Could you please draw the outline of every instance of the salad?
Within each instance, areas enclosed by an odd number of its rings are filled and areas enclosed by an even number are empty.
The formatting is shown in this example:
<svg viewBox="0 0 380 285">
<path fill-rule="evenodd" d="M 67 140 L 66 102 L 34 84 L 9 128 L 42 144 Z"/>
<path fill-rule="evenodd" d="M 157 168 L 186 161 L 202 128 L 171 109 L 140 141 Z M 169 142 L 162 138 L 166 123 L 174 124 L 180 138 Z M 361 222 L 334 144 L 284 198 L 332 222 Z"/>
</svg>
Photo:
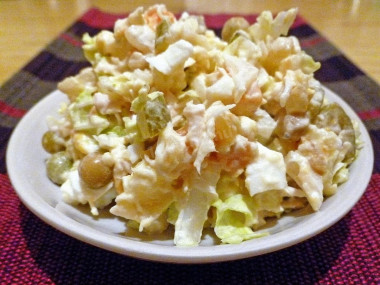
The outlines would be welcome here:
<svg viewBox="0 0 380 285">
<path fill-rule="evenodd" d="M 127 17 L 116 21 L 113 31 L 102 31 L 92 37 L 87 34 L 83 36 L 83 51 L 91 66 L 59 83 L 58 89 L 67 95 L 68 103 L 62 103 L 57 116 L 47 118 L 49 130 L 43 135 L 42 146 L 51 154 L 46 162 L 47 176 L 60 187 L 63 201 L 73 205 L 83 204 L 89 205 L 92 215 L 98 215 L 100 211 L 108 211 L 114 215 L 125 219 L 128 226 L 150 234 L 174 228 L 174 244 L 178 246 L 195 246 L 199 244 L 204 228 L 212 228 L 221 243 L 237 243 L 267 235 L 259 229 L 271 218 L 279 218 L 285 213 L 307 207 L 318 212 L 325 197 L 333 195 L 349 175 L 348 166 L 354 161 L 358 151 L 358 135 L 356 126 L 338 104 L 326 101 L 321 83 L 314 78 L 314 73 L 321 66 L 302 50 L 296 37 L 286 35 L 297 14 L 297 8 L 281 12 L 275 17 L 268 11 L 263 12 L 252 26 L 242 17 L 231 18 L 225 23 L 220 37 L 206 27 L 203 17 L 183 13 L 178 19 L 161 4 L 146 9 L 138 8 Z"/>
</svg>

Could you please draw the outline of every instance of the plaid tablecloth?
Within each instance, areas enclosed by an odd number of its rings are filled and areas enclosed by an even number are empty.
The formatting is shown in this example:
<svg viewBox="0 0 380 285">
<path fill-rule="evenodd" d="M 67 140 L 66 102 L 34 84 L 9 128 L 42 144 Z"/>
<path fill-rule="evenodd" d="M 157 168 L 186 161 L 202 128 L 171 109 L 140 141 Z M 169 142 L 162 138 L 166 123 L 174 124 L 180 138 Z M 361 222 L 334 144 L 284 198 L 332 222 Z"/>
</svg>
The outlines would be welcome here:
<svg viewBox="0 0 380 285">
<path fill-rule="evenodd" d="M 29 109 L 48 93 L 56 88 L 57 82 L 70 75 L 74 75 L 87 64 L 81 52 L 81 35 L 86 32 L 93 35 L 103 29 L 112 29 L 114 21 L 124 15 L 108 14 L 92 8 L 57 38 L 0 88 L 0 284 L 380 284 L 380 240 L 379 236 L 380 186 L 380 86 L 354 65 L 336 48 L 299 16 L 290 32 L 299 38 L 304 49 L 323 65 L 315 76 L 324 84 L 338 94 L 355 109 L 369 130 L 375 150 L 375 163 L 373 175 L 367 190 L 356 206 L 339 222 L 321 234 L 297 245 L 269 254 L 242 260 L 214 264 L 192 265 L 179 265 L 149 262 L 123 256 L 94 247 L 63 234 L 43 222 L 26 209 L 17 196 L 8 179 L 5 161 L 5 153 L 8 140 L 17 123 Z M 220 34 L 222 23 L 232 15 L 205 15 L 206 24 Z M 251 21 L 255 19 L 253 15 L 246 18 Z"/>
</svg>

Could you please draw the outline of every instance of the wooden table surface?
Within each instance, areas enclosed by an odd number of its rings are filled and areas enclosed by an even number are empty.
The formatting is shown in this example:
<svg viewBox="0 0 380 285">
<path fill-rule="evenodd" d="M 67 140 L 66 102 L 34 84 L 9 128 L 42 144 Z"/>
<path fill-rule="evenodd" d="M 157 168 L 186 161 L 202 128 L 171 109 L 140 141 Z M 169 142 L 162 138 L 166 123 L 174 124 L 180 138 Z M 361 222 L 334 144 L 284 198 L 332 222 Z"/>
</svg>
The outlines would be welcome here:
<svg viewBox="0 0 380 285">
<path fill-rule="evenodd" d="M 167 5 L 168 9 L 174 12 L 187 11 L 201 13 L 234 13 L 245 14 L 258 13 L 264 10 L 269 10 L 276 12 L 293 7 L 299 7 L 299 13 L 315 28 L 346 54 L 349 59 L 380 84 L 380 0 L 327 0 L 317 1 L 309 0 L 305 1 L 275 0 L 266 1 L 258 0 L 238 0 L 232 1 L 210 0 L 206 1 L 188 0 L 170 0 L 159 2 Z M 139 6 L 150 6 L 157 1 L 97 0 L 8 0 L 0 0 L 0 86 L 21 68 L 52 40 L 64 30 L 90 7 L 96 7 L 108 12 L 127 13 Z"/>
</svg>

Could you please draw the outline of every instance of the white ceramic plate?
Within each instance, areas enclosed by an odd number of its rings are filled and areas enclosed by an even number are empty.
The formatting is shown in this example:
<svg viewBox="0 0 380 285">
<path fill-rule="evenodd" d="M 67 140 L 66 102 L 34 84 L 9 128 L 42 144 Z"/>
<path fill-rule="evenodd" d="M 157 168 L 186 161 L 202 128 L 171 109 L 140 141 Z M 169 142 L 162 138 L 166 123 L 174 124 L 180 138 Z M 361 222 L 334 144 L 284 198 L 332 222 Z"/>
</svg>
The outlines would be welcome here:
<svg viewBox="0 0 380 285">
<path fill-rule="evenodd" d="M 59 188 L 48 180 L 46 175 L 44 162 L 48 155 L 41 146 L 41 137 L 47 129 L 46 122 L 47 115 L 55 115 L 61 102 L 66 100 L 64 95 L 57 90 L 47 96 L 36 105 L 25 115 L 13 132 L 7 151 L 7 161 L 8 173 L 15 189 L 22 202 L 35 214 L 44 221 L 59 230 L 82 241 L 107 250 L 138 258 L 156 261 L 179 263 L 200 263 L 224 261 L 246 258 L 272 252 L 296 244 L 313 236 L 328 228 L 342 218 L 355 204 L 359 200 L 366 188 L 372 172 L 373 162 L 373 151 L 370 138 L 365 127 L 353 110 L 339 97 L 327 89 L 326 96 L 332 101 L 336 101 L 345 109 L 349 116 L 359 122 L 361 137 L 364 145 L 357 159 L 350 167 L 350 179 L 340 187 L 337 193 L 324 202 L 319 212 L 313 213 L 299 213 L 283 217 L 268 229 L 271 235 L 261 238 L 252 240 L 236 245 L 215 245 L 212 234 L 207 233 L 203 235 L 201 244 L 197 247 L 185 248 L 173 246 L 172 233 L 168 233 L 150 237 L 132 230 L 127 229 L 124 221 L 109 214 L 103 213 L 97 218 L 91 216 L 87 207 L 75 207 L 62 202 Z"/>
</svg>

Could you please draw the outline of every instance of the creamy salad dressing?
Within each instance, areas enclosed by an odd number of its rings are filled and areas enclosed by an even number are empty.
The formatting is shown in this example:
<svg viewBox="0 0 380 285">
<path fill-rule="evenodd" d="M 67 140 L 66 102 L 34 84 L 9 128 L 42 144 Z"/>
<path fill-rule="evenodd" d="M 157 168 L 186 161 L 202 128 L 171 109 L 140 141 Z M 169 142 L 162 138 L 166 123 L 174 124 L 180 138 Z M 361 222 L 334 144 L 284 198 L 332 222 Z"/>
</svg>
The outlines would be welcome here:
<svg viewBox="0 0 380 285">
<path fill-rule="evenodd" d="M 71 204 L 89 204 L 93 215 L 108 209 L 112 214 L 125 218 L 129 225 L 147 233 L 164 231 L 170 226 L 174 227 L 174 243 L 178 246 L 198 246 L 204 227 L 212 227 L 222 243 L 236 243 L 266 235 L 256 230 L 266 223 L 268 217 L 279 217 L 286 212 L 310 205 L 317 212 L 325 196 L 335 193 L 338 185 L 348 179 L 348 165 L 355 159 L 357 135 L 351 121 L 339 106 L 331 105 L 324 99 L 322 87 L 312 74 L 321 66 L 302 50 L 296 37 L 286 35 L 296 16 L 297 10 L 293 9 L 280 13 L 274 18 L 270 12 L 263 12 L 251 26 L 242 18 L 233 18 L 226 22 L 220 38 L 205 26 L 203 18 L 185 13 L 178 19 L 161 4 L 146 9 L 138 8 L 126 18 L 116 21 L 113 32 L 103 31 L 93 37 L 84 34 L 83 52 L 92 66 L 61 82 L 58 87 L 71 101 L 59 110 L 60 118 L 49 118 L 49 133 L 44 142 L 45 149 L 54 150 L 47 163 L 49 177 L 55 182 L 55 175 L 64 178 L 61 188 L 63 200 Z"/>
</svg>

